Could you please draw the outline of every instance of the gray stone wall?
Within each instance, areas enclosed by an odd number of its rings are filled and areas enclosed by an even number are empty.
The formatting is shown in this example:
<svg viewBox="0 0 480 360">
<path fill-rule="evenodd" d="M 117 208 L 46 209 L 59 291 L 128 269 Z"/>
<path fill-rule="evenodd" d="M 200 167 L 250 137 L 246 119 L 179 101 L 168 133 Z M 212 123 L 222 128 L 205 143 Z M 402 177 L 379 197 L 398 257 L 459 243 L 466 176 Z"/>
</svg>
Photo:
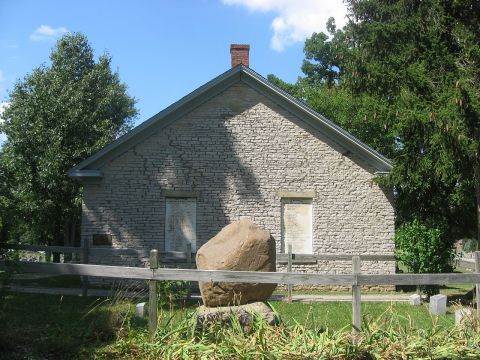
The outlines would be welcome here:
<svg viewBox="0 0 480 360">
<path fill-rule="evenodd" d="M 197 191 L 197 248 L 214 236 L 225 225 L 242 217 L 249 217 L 257 224 L 270 231 L 277 241 L 278 252 L 282 251 L 281 236 L 281 200 L 278 191 L 313 191 L 313 249 L 315 253 L 348 254 L 393 254 L 394 213 L 388 194 L 372 181 L 374 170 L 361 160 L 349 154 L 341 147 L 253 89 L 242 83 L 238 83 L 124 153 L 103 167 L 104 178 L 99 184 L 85 184 L 82 226 L 82 241 L 92 242 L 92 234 L 111 233 L 115 247 L 150 248 L 164 249 L 165 198 L 161 190 Z M 332 273 L 351 273 L 351 262 L 321 262 L 317 265 L 297 266 L 294 270 Z M 100 264 L 141 265 L 144 259 L 125 257 L 91 257 L 91 262 Z M 394 262 L 374 262 L 364 266 L 366 272 L 394 273 Z"/>
</svg>

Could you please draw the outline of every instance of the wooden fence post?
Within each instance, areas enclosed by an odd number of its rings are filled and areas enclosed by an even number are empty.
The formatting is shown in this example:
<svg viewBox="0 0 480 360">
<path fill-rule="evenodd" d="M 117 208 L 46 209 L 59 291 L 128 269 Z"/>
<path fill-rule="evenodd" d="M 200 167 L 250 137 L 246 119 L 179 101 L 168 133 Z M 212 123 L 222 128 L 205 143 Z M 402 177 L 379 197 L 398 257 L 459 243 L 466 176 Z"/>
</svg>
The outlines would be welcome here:
<svg viewBox="0 0 480 360">
<path fill-rule="evenodd" d="M 158 307 L 157 300 L 157 291 L 156 280 L 149 280 L 149 330 L 150 340 L 153 340 L 157 327 L 157 305 Z M 154 275 L 159 265 L 158 250 L 154 249 L 150 251 L 150 270 L 151 268 Z"/>
<path fill-rule="evenodd" d="M 292 272 L 292 245 L 290 242 L 288 245 L 288 265 L 287 270 L 289 273 Z M 293 286 L 292 284 L 288 284 L 287 286 L 288 296 L 288 302 L 291 303 L 292 301 L 292 290 Z"/>
<path fill-rule="evenodd" d="M 476 297 L 477 315 L 480 320 L 480 283 L 477 283 L 476 286 Z M 476 273 L 480 273 L 480 251 L 476 251 L 474 254 L 475 264 L 475 271 Z"/>
<path fill-rule="evenodd" d="M 187 258 L 187 262 L 188 268 L 191 268 L 192 260 L 192 250 L 191 243 L 189 242 L 187 242 L 187 252 L 186 254 Z M 191 282 L 187 282 L 187 300 L 190 300 L 191 298 Z"/>
<path fill-rule="evenodd" d="M 354 336 L 357 336 L 361 330 L 362 325 L 361 314 L 361 286 L 357 284 L 357 277 L 355 276 L 355 285 L 352 285 L 352 318 L 353 328 L 352 332 Z M 359 256 L 353 256 L 352 259 L 353 275 L 358 275 L 361 273 L 361 264 Z"/>
<path fill-rule="evenodd" d="M 191 251 L 192 247 L 191 248 L 191 243 L 187 242 L 186 247 L 186 261 L 189 266 L 192 262 L 192 255 Z"/>
<path fill-rule="evenodd" d="M 83 244 L 82 261 L 83 264 L 88 264 L 89 262 L 89 248 L 88 239 L 84 238 Z M 83 276 L 81 277 L 82 285 L 82 296 L 86 297 L 88 294 L 88 276 Z"/>
</svg>

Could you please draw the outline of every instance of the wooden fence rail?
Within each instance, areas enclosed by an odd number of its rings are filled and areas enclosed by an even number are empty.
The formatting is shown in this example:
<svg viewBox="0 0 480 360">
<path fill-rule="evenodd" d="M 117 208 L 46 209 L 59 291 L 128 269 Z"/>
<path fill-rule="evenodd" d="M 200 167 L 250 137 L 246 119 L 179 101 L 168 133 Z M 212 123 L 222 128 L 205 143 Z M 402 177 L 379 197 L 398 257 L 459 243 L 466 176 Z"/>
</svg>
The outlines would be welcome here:
<svg viewBox="0 0 480 360">
<path fill-rule="evenodd" d="M 110 256 L 109 255 L 117 256 L 124 255 L 137 256 L 147 258 L 150 256 L 150 250 L 146 249 L 120 248 L 96 247 L 79 247 L 57 246 L 37 245 L 15 244 L 10 244 L 0 243 L 0 249 L 7 249 L 29 251 L 36 252 L 43 251 L 47 252 L 70 253 L 85 255 L 84 254 L 86 250 L 89 255 Z M 191 252 L 181 252 L 170 251 L 159 253 L 164 262 L 182 261 L 191 262 Z"/>
<path fill-rule="evenodd" d="M 320 261 L 351 261 L 353 256 L 358 254 L 299 254 L 291 253 L 291 262 L 293 265 L 300 264 L 314 264 Z M 48 252 L 71 253 L 83 254 L 84 247 L 55 246 L 39 245 L 12 244 L 0 243 L 0 248 L 7 249 L 30 251 L 34 252 L 43 251 Z M 147 258 L 150 256 L 150 250 L 146 249 L 98 247 L 87 247 L 90 254 L 101 255 L 124 255 L 137 256 Z M 162 258 L 162 262 L 176 261 L 181 260 L 191 261 L 192 252 L 187 250 L 186 252 L 176 252 L 172 251 L 164 252 L 159 252 L 159 256 Z M 395 261 L 395 255 L 383 255 L 368 254 L 364 255 L 358 255 L 362 261 Z M 276 258 L 277 264 L 288 264 L 289 258 L 289 253 L 277 253 Z"/>
<path fill-rule="evenodd" d="M 480 283 L 480 273 L 412 274 L 360 274 L 336 275 L 312 273 L 264 272 L 184 269 L 160 268 L 153 272 L 149 269 L 136 267 L 110 266 L 103 265 L 81 264 L 38 263 L 23 261 L 17 262 L 8 262 L 20 272 L 48 273 L 62 275 L 73 275 L 116 278 L 152 280 L 162 281 L 167 280 L 190 281 L 212 281 L 231 282 L 274 283 L 297 285 L 301 284 L 314 285 L 344 285 L 348 286 L 357 285 L 428 285 L 467 284 Z M 5 266 L 5 261 L 0 261 L 1 266 Z"/>
<path fill-rule="evenodd" d="M 361 285 L 433 285 L 456 284 L 477 284 L 477 312 L 480 311 L 480 252 L 476 252 L 476 273 L 467 274 L 463 273 L 433 274 L 361 274 L 360 269 L 360 256 L 351 257 L 353 270 L 352 274 L 346 275 L 312 274 L 289 272 L 282 273 L 278 272 L 261 272 L 237 271 L 158 268 L 158 250 L 151 250 L 149 268 L 144 268 L 80 264 L 38 263 L 26 262 L 9 262 L 1 261 L 0 266 L 12 266 L 19 272 L 49 273 L 63 275 L 67 274 L 84 276 L 150 280 L 150 307 L 156 305 L 156 281 L 175 280 L 186 281 L 264 283 L 322 285 L 343 285 L 352 287 L 352 320 L 355 335 L 361 330 Z M 152 337 L 157 323 L 156 312 L 151 307 L 149 323 L 150 333 Z"/>
</svg>

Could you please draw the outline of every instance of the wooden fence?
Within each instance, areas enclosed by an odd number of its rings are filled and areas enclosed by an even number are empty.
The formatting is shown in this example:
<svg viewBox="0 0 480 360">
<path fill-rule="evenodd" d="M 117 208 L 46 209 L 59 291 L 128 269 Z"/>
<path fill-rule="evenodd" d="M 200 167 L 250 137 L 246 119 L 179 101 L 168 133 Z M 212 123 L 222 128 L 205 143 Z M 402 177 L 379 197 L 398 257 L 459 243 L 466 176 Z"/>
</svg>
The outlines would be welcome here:
<svg viewBox="0 0 480 360">
<path fill-rule="evenodd" d="M 53 253 L 54 252 L 68 254 L 94 255 L 125 255 L 136 256 L 146 258 L 150 257 L 150 250 L 146 249 L 121 248 L 105 247 L 78 247 L 56 246 L 37 245 L 13 244 L 0 243 L 0 249 L 7 249 L 29 251 L 36 252 L 41 251 Z M 292 265 L 309 264 L 315 264 L 319 261 L 351 261 L 353 255 L 349 254 L 296 254 L 291 252 L 287 253 L 276 253 L 276 260 L 277 264 L 288 264 L 290 258 Z M 160 252 L 159 255 L 162 259 L 162 263 L 177 262 L 181 262 L 192 263 L 194 254 L 188 250 L 188 243 L 186 252 Z M 395 261 L 395 255 L 359 255 L 362 261 Z M 88 263 L 83 258 L 81 263 Z"/>
<path fill-rule="evenodd" d="M 159 268 L 158 250 L 150 250 L 150 263 L 148 268 L 75 264 L 16 262 L 17 270 L 23 272 L 48 273 L 63 275 L 67 274 L 85 276 L 149 280 L 149 329 L 152 337 L 156 329 L 157 321 L 157 302 L 156 281 L 175 280 L 184 281 L 261 283 L 323 285 L 343 285 L 352 287 L 352 321 L 355 333 L 361 330 L 361 285 L 434 285 L 457 284 L 476 284 L 476 298 L 477 312 L 480 316 L 480 252 L 475 253 L 476 273 L 467 274 L 463 273 L 433 274 L 389 274 L 385 275 L 373 274 L 362 274 L 360 270 L 361 256 L 352 256 L 352 274 L 338 275 L 285 272 L 260 272 L 213 270 L 181 269 Z"/>
<path fill-rule="evenodd" d="M 148 258 L 150 255 L 150 250 L 144 249 L 101 247 L 90 247 L 85 242 L 83 247 L 50 246 L 40 245 L 13 244 L 0 243 L 0 249 L 7 249 L 29 251 L 35 252 L 42 251 L 52 253 L 77 254 L 81 254 L 81 263 L 85 264 L 89 264 L 90 255 L 109 256 L 122 256 L 120 255 L 135 256 L 141 258 Z M 291 244 L 289 244 L 288 253 L 276 253 L 276 262 L 280 265 L 286 264 L 288 273 L 292 271 L 292 265 L 310 265 L 317 264 L 318 261 L 352 261 L 352 255 L 344 254 L 296 254 L 292 252 Z M 191 265 L 194 261 L 194 254 L 191 250 L 191 245 L 187 244 L 186 252 L 175 252 L 171 251 L 158 253 L 162 263 L 168 264 L 170 263 Z M 395 261 L 394 255 L 366 255 L 360 255 L 361 261 Z M 82 295 L 87 297 L 88 291 L 88 276 L 82 276 Z M 287 284 L 288 294 L 288 301 L 292 302 L 292 284 Z"/>
</svg>

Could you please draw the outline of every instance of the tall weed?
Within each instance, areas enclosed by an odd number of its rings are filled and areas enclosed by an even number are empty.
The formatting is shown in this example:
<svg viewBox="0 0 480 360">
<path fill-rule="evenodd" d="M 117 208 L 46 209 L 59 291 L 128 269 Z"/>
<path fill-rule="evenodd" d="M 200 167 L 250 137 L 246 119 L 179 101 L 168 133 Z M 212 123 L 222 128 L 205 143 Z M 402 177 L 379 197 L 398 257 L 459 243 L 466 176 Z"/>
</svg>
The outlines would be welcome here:
<svg viewBox="0 0 480 360">
<path fill-rule="evenodd" d="M 181 319 L 177 321 L 167 320 L 162 321 L 153 342 L 149 342 L 146 332 L 136 332 L 120 339 L 114 344 L 104 348 L 95 355 L 99 358 L 152 359 L 190 359 L 194 360 L 227 359 L 251 360 L 256 359 L 377 359 L 480 359 L 480 333 L 478 322 L 470 326 L 446 327 L 437 325 L 435 316 L 432 318 L 433 326 L 427 330 L 420 330 L 408 325 L 412 321 L 407 321 L 390 308 L 376 319 L 365 319 L 364 327 L 359 337 L 352 341 L 351 325 L 337 331 L 317 326 L 307 326 L 298 322 L 289 326 L 283 325 L 269 326 L 258 316 L 249 331 L 245 332 L 236 319 L 232 318 L 231 325 L 206 328 L 202 332 L 195 331 L 195 315 L 191 312 L 184 312 Z"/>
</svg>

